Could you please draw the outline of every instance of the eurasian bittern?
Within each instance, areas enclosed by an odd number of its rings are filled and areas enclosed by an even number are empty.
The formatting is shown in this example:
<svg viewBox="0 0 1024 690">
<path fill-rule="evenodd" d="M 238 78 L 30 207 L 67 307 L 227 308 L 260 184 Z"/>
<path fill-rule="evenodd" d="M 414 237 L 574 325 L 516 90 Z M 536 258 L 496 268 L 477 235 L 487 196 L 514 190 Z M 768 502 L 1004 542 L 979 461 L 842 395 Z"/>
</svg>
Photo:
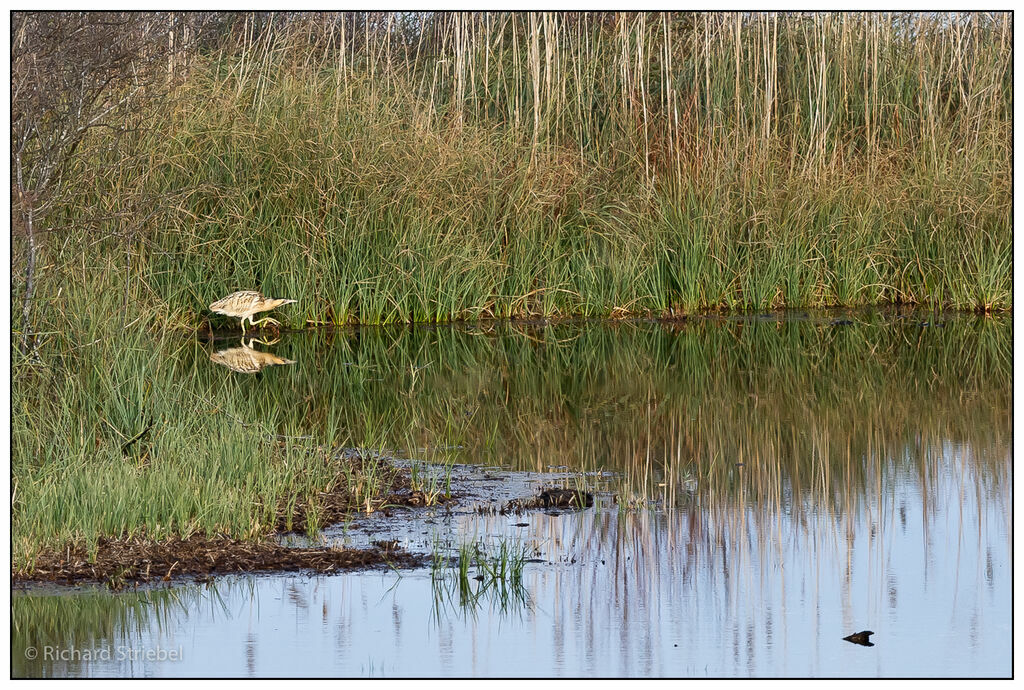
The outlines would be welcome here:
<svg viewBox="0 0 1024 690">
<path fill-rule="evenodd" d="M 267 298 L 257 291 L 246 290 L 236 292 L 209 305 L 211 311 L 233 317 L 240 317 L 243 333 L 245 333 L 245 322 L 248 318 L 251 325 L 255 326 L 267 322 L 280 325 L 275 319 L 267 317 L 257 321 L 253 321 L 253 315 L 260 312 L 268 311 L 285 304 L 297 302 L 296 300 Z"/>
</svg>

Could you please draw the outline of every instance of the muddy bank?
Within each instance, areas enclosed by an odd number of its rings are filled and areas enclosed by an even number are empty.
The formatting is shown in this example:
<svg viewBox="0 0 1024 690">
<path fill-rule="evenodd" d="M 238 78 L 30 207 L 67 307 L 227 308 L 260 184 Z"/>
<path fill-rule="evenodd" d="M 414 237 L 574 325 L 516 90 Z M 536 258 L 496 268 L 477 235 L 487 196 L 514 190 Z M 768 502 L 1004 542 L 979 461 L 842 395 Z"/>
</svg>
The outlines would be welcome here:
<svg viewBox="0 0 1024 690">
<path fill-rule="evenodd" d="M 308 571 L 327 573 L 345 569 L 385 566 L 410 566 L 419 564 L 423 559 L 408 553 L 392 544 L 380 544 L 368 549 L 290 548 L 270 540 L 247 542 L 229 538 L 194 535 L 186 539 L 175 538 L 158 541 L 136 538 L 99 539 L 96 560 L 91 560 L 84 546 L 70 547 L 61 552 L 41 553 L 32 572 L 15 573 L 15 582 L 49 582 L 69 584 L 84 582 L 103 582 L 115 589 L 131 584 L 155 583 L 185 576 L 202 578 L 214 575 L 268 571 Z"/>
<path fill-rule="evenodd" d="M 421 506 L 438 499 L 412 489 L 408 470 L 396 466 L 391 457 L 360 449 L 342 449 L 331 460 L 339 470 L 331 489 L 318 494 L 314 504 L 307 500 L 288 508 L 284 501 L 278 506 L 275 530 L 260 540 L 241 540 L 224 536 L 208 537 L 204 535 L 156 540 L 140 537 L 105 537 L 98 540 L 95 559 L 91 559 L 85 544 L 69 544 L 60 549 L 45 550 L 35 558 L 33 568 L 12 571 L 14 583 L 43 582 L 74 584 L 85 582 L 102 582 L 116 589 L 126 585 L 158 582 L 183 577 L 204 577 L 231 573 L 271 571 L 305 571 L 328 573 L 343 569 L 417 565 L 424 560 L 389 544 L 372 544 L 359 549 L 311 545 L 297 549 L 281 544 L 280 537 L 288 533 L 306 532 L 311 514 L 315 513 L 318 526 L 325 527 L 360 514 L 364 515 L 396 506 Z M 365 474 L 371 461 L 384 489 L 372 500 L 356 495 L 347 476 Z"/>
<path fill-rule="evenodd" d="M 429 540 L 417 545 L 409 539 L 440 516 L 483 514 L 520 515 L 528 511 L 577 510 L 594 505 L 594 496 L 584 491 L 552 488 L 550 482 L 569 482 L 570 473 L 506 472 L 497 468 L 462 465 L 420 468 L 421 477 L 436 489 L 429 492 L 413 487 L 408 463 L 389 454 L 347 448 L 334 454 L 334 461 L 352 471 L 362 472 L 369 461 L 386 484 L 386 490 L 370 501 L 352 494 L 349 483 L 338 481 L 335 489 L 318 494 L 315 508 L 306 501 L 286 512 L 280 507 L 274 532 L 256 541 L 198 535 L 156 541 L 142 537 L 100 538 L 92 560 L 84 543 L 39 553 L 31 570 L 13 572 L 14 583 L 47 582 L 59 584 L 102 582 L 114 589 L 190 577 L 202 580 L 211 576 L 242 573 L 303 571 L 322 573 L 377 567 L 414 567 L 427 562 L 435 545 Z M 339 528 L 351 537 L 363 535 L 345 546 L 331 541 Z M 316 542 L 305 535 L 312 512 L 320 528 Z M 445 474 L 451 481 L 452 495 L 436 490 Z"/>
<path fill-rule="evenodd" d="M 453 497 L 440 494 L 429 495 L 423 491 L 413 489 L 409 468 L 397 466 L 394 455 L 350 448 L 346 448 L 336 453 L 332 461 L 347 468 L 348 475 L 340 471 L 331 489 L 320 493 L 314 505 L 307 501 L 300 502 L 288 510 L 284 504 L 278 507 L 276 530 L 278 535 L 307 532 L 310 515 L 315 512 L 316 522 L 321 528 L 341 522 L 358 514 L 366 515 L 393 507 L 419 507 L 453 501 Z M 369 499 L 356 495 L 351 490 L 348 476 L 364 476 L 368 474 L 367 465 L 370 461 L 374 463 L 373 472 L 384 487 L 376 498 Z"/>
</svg>

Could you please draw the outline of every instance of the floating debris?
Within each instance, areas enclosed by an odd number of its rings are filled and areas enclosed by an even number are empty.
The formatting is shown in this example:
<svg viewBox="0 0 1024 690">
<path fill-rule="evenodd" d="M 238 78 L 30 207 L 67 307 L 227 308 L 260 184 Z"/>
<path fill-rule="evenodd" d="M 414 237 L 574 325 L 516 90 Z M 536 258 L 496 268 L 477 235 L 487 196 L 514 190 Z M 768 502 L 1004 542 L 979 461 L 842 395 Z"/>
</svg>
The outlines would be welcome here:
<svg viewBox="0 0 1024 690">
<path fill-rule="evenodd" d="M 874 646 L 874 643 L 870 642 L 869 637 L 874 634 L 873 631 L 865 630 L 850 635 L 843 638 L 845 640 L 863 646 Z"/>
<path fill-rule="evenodd" d="M 575 509 L 593 507 L 594 499 L 593 494 L 582 491 L 566 489 L 545 489 L 537 497 L 525 499 L 514 499 L 505 504 L 501 510 L 501 514 L 522 512 L 527 510 L 547 508 L 568 508 Z"/>
</svg>

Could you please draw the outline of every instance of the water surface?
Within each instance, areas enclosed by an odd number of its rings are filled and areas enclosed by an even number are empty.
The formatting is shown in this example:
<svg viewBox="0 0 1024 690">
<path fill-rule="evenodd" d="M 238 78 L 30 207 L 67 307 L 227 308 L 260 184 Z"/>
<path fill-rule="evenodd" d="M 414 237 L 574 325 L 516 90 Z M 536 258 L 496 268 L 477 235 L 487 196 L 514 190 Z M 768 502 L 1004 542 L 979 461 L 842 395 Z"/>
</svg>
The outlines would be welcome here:
<svg viewBox="0 0 1024 690">
<path fill-rule="evenodd" d="M 324 530 L 329 542 L 358 546 L 376 539 L 395 539 L 412 551 L 449 554 L 471 542 L 486 550 L 514 543 L 530 554 L 520 586 L 462 592 L 442 570 L 378 571 L 315 577 L 291 574 L 217 578 L 213 583 L 115 594 L 89 589 L 16 592 L 12 607 L 13 675 L 30 676 L 847 676 L 1007 677 L 1011 674 L 1012 320 L 860 311 L 850 315 L 798 314 L 661 323 L 504 324 L 410 329 L 361 329 L 291 336 L 274 345 L 250 345 L 291 363 L 247 374 L 211 362 L 210 355 L 231 345 L 201 342 L 167 353 L 166 362 L 217 388 L 223 398 L 260 395 L 281 415 L 281 431 L 329 440 L 368 439 L 415 467 L 421 484 L 462 494 L 454 506 L 379 514 Z M 595 507 L 584 510 L 503 515 L 475 510 L 546 486 L 581 487 L 596 493 Z M 873 629 L 873 648 L 851 644 L 842 637 Z"/>
</svg>

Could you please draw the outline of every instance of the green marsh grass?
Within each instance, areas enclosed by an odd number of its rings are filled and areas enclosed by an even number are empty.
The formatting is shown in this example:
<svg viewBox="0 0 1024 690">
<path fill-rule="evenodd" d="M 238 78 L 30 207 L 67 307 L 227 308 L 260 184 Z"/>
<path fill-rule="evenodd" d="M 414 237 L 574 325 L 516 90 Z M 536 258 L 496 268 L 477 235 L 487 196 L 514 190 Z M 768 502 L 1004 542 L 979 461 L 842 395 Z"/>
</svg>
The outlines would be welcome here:
<svg viewBox="0 0 1024 690">
<path fill-rule="evenodd" d="M 517 610 L 529 605 L 529 594 L 523 583 L 523 572 L 530 550 L 522 543 L 505 539 L 497 539 L 491 544 L 476 542 L 459 545 L 454 557 L 445 556 L 449 549 L 440 544 L 435 544 L 431 570 L 435 616 L 439 617 L 449 605 L 465 615 L 472 615 L 485 603 L 498 606 L 502 612 Z"/>
<path fill-rule="evenodd" d="M 50 232 L 40 246 L 40 286 L 32 331 L 43 331 L 60 287 L 96 285 L 79 271 L 81 254 L 100 251 L 114 266 L 103 289 L 127 298 L 120 318 L 142 326 L 195 326 L 208 317 L 204 306 L 236 289 L 253 288 L 299 300 L 287 316 L 291 324 L 429 322 L 498 317 L 611 316 L 911 302 L 985 311 L 1012 307 L 1010 187 L 1011 81 L 1008 14 L 972 14 L 486 13 L 471 15 L 436 13 L 405 17 L 390 34 L 377 30 L 358 35 L 340 27 L 360 17 L 328 15 L 317 24 L 294 20 L 194 57 L 170 104 L 147 114 L 147 127 L 131 135 L 131 158 L 115 159 L 100 130 L 82 145 L 64 204 L 50 211 Z M 13 271 L 13 295 L 21 294 L 21 270 Z M 16 235 L 14 257 L 24 254 Z"/>
<path fill-rule="evenodd" d="M 410 468 L 410 488 L 414 491 L 420 491 L 425 495 L 426 505 L 433 505 L 444 499 L 452 498 L 452 466 L 454 462 L 454 455 L 446 453 L 448 459 L 437 457 L 437 453 L 430 453 L 430 462 L 414 460 Z"/>
</svg>

